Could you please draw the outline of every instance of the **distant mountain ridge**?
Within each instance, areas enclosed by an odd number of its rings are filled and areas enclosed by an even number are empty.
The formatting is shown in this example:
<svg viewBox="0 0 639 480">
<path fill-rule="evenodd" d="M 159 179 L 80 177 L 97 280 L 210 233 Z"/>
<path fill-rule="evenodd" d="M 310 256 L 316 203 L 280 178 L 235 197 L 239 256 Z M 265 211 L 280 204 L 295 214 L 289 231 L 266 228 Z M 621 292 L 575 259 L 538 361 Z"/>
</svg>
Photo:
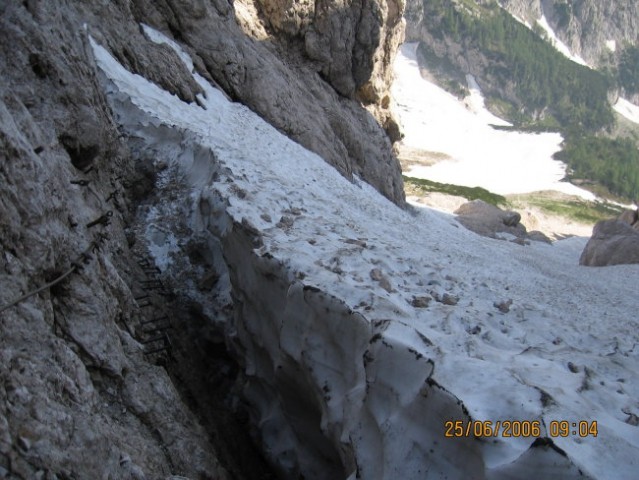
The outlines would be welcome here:
<svg viewBox="0 0 639 480">
<path fill-rule="evenodd" d="M 573 55 L 583 58 L 588 65 L 597 69 L 617 70 L 625 58 L 632 63 L 632 75 L 637 78 L 639 59 L 639 2 L 632 0 L 621 0 L 616 2 L 589 0 L 470 0 L 459 4 L 486 6 L 496 3 L 518 20 L 541 33 L 537 23 L 543 16 L 560 41 L 565 44 Z M 407 26 L 406 37 L 408 41 L 423 41 L 421 25 L 424 19 L 423 9 L 427 2 L 420 0 L 408 0 L 406 11 Z M 635 103 L 639 105 L 639 88 L 633 84 L 633 88 L 626 88 L 621 84 L 621 94 Z"/>
<path fill-rule="evenodd" d="M 436 76 L 442 85 L 452 91 L 466 86 L 466 75 L 473 74 L 487 99 L 489 108 L 500 116 L 518 125 L 534 125 L 551 128 L 568 127 L 596 131 L 613 123 L 608 94 L 615 91 L 612 79 L 588 68 L 570 61 L 542 38 L 545 33 L 542 27 L 523 26 L 524 19 L 516 20 L 494 1 L 482 2 L 447 0 L 434 0 L 412 5 L 407 14 L 409 28 L 408 39 L 419 41 L 418 62 Z"/>
<path fill-rule="evenodd" d="M 639 3 L 633 0 L 606 1 L 586 0 L 575 1 L 567 0 L 499 0 L 500 5 L 512 14 L 524 19 L 532 24 L 543 14 L 557 35 L 570 49 L 574 53 L 585 59 L 589 65 L 600 66 L 604 63 L 610 53 L 618 53 L 625 44 L 637 45 L 639 41 Z"/>
<path fill-rule="evenodd" d="M 473 76 L 485 97 L 487 107 L 495 114 L 511 122 L 517 129 L 561 131 L 565 140 L 561 158 L 569 167 L 569 178 L 593 181 L 613 194 L 632 199 L 639 193 L 638 135 L 633 129 L 621 131 L 612 107 L 623 97 L 639 105 L 639 47 L 636 40 L 637 4 L 621 1 L 615 8 L 591 2 L 537 2 L 482 0 L 413 0 L 408 2 L 405 16 L 407 21 L 406 36 L 408 41 L 418 42 L 417 59 L 420 66 L 442 87 L 461 98 L 467 95 L 467 75 Z"/>
</svg>

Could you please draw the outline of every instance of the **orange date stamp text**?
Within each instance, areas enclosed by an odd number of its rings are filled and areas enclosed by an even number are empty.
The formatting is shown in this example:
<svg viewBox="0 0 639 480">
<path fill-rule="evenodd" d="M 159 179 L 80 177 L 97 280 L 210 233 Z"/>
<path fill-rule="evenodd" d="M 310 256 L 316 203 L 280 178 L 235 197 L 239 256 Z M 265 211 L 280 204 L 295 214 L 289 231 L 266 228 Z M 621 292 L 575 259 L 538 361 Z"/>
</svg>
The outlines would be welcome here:
<svg viewBox="0 0 639 480">
<path fill-rule="evenodd" d="M 551 420 L 547 426 L 538 420 L 503 420 L 499 421 L 459 420 L 449 420 L 444 422 L 444 435 L 448 438 L 477 437 L 501 437 L 505 438 L 514 437 L 538 437 L 542 436 L 553 437 L 568 437 L 573 436 L 586 437 L 590 436 L 597 437 L 598 432 L 597 421 L 582 421 Z"/>
</svg>

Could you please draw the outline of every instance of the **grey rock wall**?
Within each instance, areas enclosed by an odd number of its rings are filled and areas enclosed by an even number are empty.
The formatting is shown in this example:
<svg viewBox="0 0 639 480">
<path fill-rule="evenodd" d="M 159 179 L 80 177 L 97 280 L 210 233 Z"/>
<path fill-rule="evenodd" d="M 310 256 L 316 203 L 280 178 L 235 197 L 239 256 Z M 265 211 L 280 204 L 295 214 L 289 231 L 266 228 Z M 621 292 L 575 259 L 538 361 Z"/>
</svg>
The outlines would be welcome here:
<svg viewBox="0 0 639 480">
<path fill-rule="evenodd" d="M 0 478 L 168 478 L 173 474 L 191 478 L 227 478 L 209 434 L 186 405 L 166 371 L 150 362 L 135 328 L 153 316 L 136 301 L 143 272 L 135 262 L 135 212 L 154 180 L 153 167 L 137 168 L 144 161 L 130 150 L 103 95 L 88 41 L 89 32 L 124 65 L 188 102 L 196 102 L 200 89 L 171 48 L 148 41 L 140 29 L 140 22 L 154 25 L 182 43 L 194 58 L 198 72 L 222 86 L 228 95 L 247 104 L 293 138 L 320 154 L 346 176 L 358 174 L 395 202 L 403 203 L 402 177 L 388 137 L 373 116 L 356 100 L 341 95 L 308 64 L 291 64 L 274 44 L 249 38 L 237 24 L 233 3 L 171 0 L 164 2 L 131 1 L 55 2 L 32 0 L 21 2 L 0 2 L 0 360 Z M 12 306 L 12 302 L 68 272 L 64 280 Z M 156 312 L 168 310 L 167 297 L 155 294 Z M 174 140 L 167 130 L 166 143 Z"/>
<path fill-rule="evenodd" d="M 610 51 L 606 45 L 607 41 L 614 40 L 620 49 L 626 42 L 636 45 L 639 41 L 639 4 L 632 0 L 623 0 L 612 2 L 605 2 L 593 0 L 586 0 L 574 2 L 562 0 L 499 0 L 507 10 L 532 23 L 539 18 L 543 12 L 560 39 L 569 47 L 572 52 L 582 57 L 590 65 L 599 66 L 604 62 Z M 568 17 L 563 16 L 560 12 L 564 10 L 570 13 Z"/>
<path fill-rule="evenodd" d="M 401 35 L 401 10 L 393 17 L 379 17 L 356 35 L 357 19 L 344 15 L 345 10 L 337 4 L 324 4 L 323 14 L 316 17 L 317 28 L 324 29 L 321 36 L 316 36 L 317 49 L 312 48 L 300 57 L 293 46 L 283 45 L 273 38 L 254 38 L 245 34 L 236 21 L 236 14 L 226 1 L 213 8 L 203 3 L 200 9 L 187 5 L 158 4 L 140 1 L 134 2 L 136 18 L 164 32 L 179 32 L 178 38 L 197 59 L 196 64 L 200 73 L 216 82 L 235 100 L 240 100 L 284 133 L 321 156 L 346 176 L 356 174 L 371 184 L 391 200 L 401 203 L 405 200 L 399 164 L 392 153 L 391 141 L 399 138 L 399 131 L 388 112 L 389 97 L 379 92 L 388 88 L 391 74 L 390 64 Z M 260 18 L 248 18 L 249 27 L 259 29 Z M 378 28 L 380 34 L 366 39 L 365 33 Z M 360 96 L 377 117 L 361 107 Z M 318 66 L 316 58 L 319 49 L 325 58 Z M 390 37 L 392 42 L 382 35 L 387 24 Z M 234 7 L 237 11 L 245 6 L 239 2 Z M 325 46 L 329 38 L 335 49 Z M 361 8 L 360 13 L 368 15 L 368 9 Z M 332 29 L 327 26 L 337 23 L 341 25 Z"/>
<path fill-rule="evenodd" d="M 227 478 L 203 429 L 184 405 L 165 371 L 147 361 L 141 344 L 132 336 L 127 326 L 141 313 L 131 288 L 132 278 L 139 274 L 124 234 L 130 197 L 125 194 L 124 180 L 134 176 L 130 156 L 117 142 L 117 130 L 106 121 L 108 108 L 100 96 L 92 96 L 92 70 L 68 71 L 51 55 L 51 71 L 61 71 L 56 81 L 32 79 L 28 69 L 1 70 L 21 75 L 22 81 L 2 90 L 0 101 L 0 242 L 2 249 L 0 260 L 0 428 L 0 477 L 12 479 L 49 478 L 167 478 L 173 473 L 195 478 L 205 475 Z M 3 308 L 13 300 L 52 281 L 75 268 L 65 280 L 9 308 Z M 49 98 L 65 98 L 72 93 L 64 85 L 79 87 L 68 110 L 47 104 Z M 77 156 L 70 155 L 56 137 L 56 126 L 69 135 Z M 18 55 L 1 57 L 18 65 L 27 65 L 27 52 L 17 49 Z M 74 115 L 76 108 L 87 115 L 79 126 Z M 6 21 L 15 20 L 3 16 L 1 32 L 9 32 Z M 111 191 L 116 191 L 116 200 L 106 201 Z M 100 217 L 111 220 L 90 225 Z M 86 174 L 79 167 L 93 169 Z M 3 48 L 10 46 L 3 37 Z M 90 109 L 84 102 L 94 102 Z"/>
<path fill-rule="evenodd" d="M 372 96 L 368 99 L 368 103 L 379 101 L 379 96 L 388 90 L 391 78 L 391 60 L 401 39 L 403 31 L 402 18 L 404 7 L 402 0 L 380 1 L 310 1 L 296 2 L 256 0 L 268 24 L 276 33 L 291 38 L 299 38 L 303 44 L 305 53 L 313 60 L 319 63 L 322 75 L 344 96 L 352 96 L 370 82 L 367 88 Z"/>
</svg>

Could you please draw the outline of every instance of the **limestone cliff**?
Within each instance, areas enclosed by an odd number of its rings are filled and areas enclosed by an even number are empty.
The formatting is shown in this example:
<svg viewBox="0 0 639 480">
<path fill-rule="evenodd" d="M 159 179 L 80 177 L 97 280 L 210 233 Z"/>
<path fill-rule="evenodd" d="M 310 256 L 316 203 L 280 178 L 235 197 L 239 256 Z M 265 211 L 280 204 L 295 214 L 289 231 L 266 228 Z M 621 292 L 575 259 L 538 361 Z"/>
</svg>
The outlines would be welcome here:
<svg viewBox="0 0 639 480">
<path fill-rule="evenodd" d="M 276 36 L 289 44 L 296 44 L 302 52 L 312 60 L 321 74 L 340 94 L 361 100 L 380 121 L 394 141 L 399 139 L 399 129 L 389 110 L 390 101 L 389 90 L 392 79 L 392 65 L 398 46 L 403 42 L 404 26 L 403 15 L 405 7 L 405 0 L 313 1 L 292 2 L 279 0 L 254 0 L 268 28 Z"/>
<path fill-rule="evenodd" d="M 632 0 L 623 0 L 612 2 L 605 2 L 593 0 L 572 1 L 562 0 L 537 0 L 533 1 L 513 0 L 501 0 L 500 4 L 509 11 L 532 24 L 544 14 L 549 23 L 560 39 L 569 47 L 572 52 L 586 60 L 590 65 L 599 66 L 607 61 L 609 54 L 620 49 L 626 44 L 638 45 L 639 41 L 639 4 Z"/>
<path fill-rule="evenodd" d="M 403 203 L 402 179 L 386 132 L 358 100 L 369 82 L 386 86 L 388 72 L 378 61 L 391 55 L 392 45 L 385 38 L 399 35 L 402 23 L 386 24 L 387 19 L 401 17 L 401 5 L 376 2 L 375 26 L 380 34 L 367 39 L 362 29 L 349 50 L 359 65 L 350 64 L 354 91 L 339 91 L 338 74 L 318 76 L 315 60 L 296 56 L 275 41 L 247 36 L 243 5 L 220 0 L 49 2 L 0 2 L 0 234 L 0 478 L 171 478 L 178 475 L 191 478 L 268 478 L 267 469 L 248 438 L 241 418 L 233 421 L 225 392 L 232 386 L 235 364 L 225 360 L 223 344 L 203 313 L 179 299 L 171 287 L 164 284 L 138 240 L 144 227 L 137 221 L 136 210 L 147 201 L 162 165 L 153 162 L 152 152 L 143 158 L 129 147 L 105 98 L 89 43 L 89 33 L 131 71 L 143 76 L 186 102 L 199 103 L 202 90 L 172 48 L 152 42 L 141 30 L 141 23 L 153 25 L 179 42 L 191 54 L 198 72 L 232 98 L 248 105 L 280 130 L 323 157 L 345 176 L 359 175 L 396 203 Z M 342 72 L 347 61 L 336 54 L 326 62 L 327 71 Z M 199 373 L 204 360 L 228 374 Z M 323 6 L 327 18 L 340 18 L 340 10 L 333 4 Z M 168 128 L 163 130 L 163 142 L 179 141 Z M 165 369 L 159 367 L 170 351 L 174 361 Z M 356 26 L 344 21 L 343 28 L 356 32 Z M 220 394 L 208 387 L 228 385 Z M 217 280 L 210 274 L 200 288 Z M 254 31 L 264 31 L 256 19 Z"/>
</svg>

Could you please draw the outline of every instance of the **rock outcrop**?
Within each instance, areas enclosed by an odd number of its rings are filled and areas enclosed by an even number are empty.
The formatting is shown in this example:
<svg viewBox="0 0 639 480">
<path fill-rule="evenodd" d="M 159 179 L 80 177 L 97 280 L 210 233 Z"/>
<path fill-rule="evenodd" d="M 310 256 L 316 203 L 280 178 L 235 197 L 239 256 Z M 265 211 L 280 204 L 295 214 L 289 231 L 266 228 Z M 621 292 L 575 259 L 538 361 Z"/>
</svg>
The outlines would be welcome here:
<svg viewBox="0 0 639 480">
<path fill-rule="evenodd" d="M 117 140 L 117 130 L 108 120 L 107 107 L 88 68 L 51 61 L 52 79 L 35 80 L 23 69 L 28 66 L 28 53 L 18 41 L 8 45 L 5 34 L 24 25 L 2 16 L 3 47 L 13 49 L 12 55 L 2 54 L 1 58 L 15 63 L 15 70 L 2 65 L 1 72 L 24 73 L 20 82 L 11 82 L 6 74 L 0 98 L 0 209 L 2 254 L 0 264 L 0 478 L 167 478 L 174 473 L 197 479 L 203 475 L 227 478 L 205 431 L 183 402 L 165 370 L 154 365 L 129 328 L 148 318 L 134 298 L 134 278 L 144 278 L 128 246 L 124 230 L 132 217 L 126 212 L 134 198 L 124 185 L 136 176 L 133 159 Z M 58 142 L 56 127 L 70 135 L 91 131 L 66 143 Z M 25 294 L 38 291 L 21 303 L 9 303 Z M 85 55 L 68 44 L 66 55 Z M 48 100 L 52 98 L 69 102 L 67 109 Z"/>
<path fill-rule="evenodd" d="M 404 0 L 337 1 L 327 0 L 292 2 L 277 0 L 253 0 L 268 30 L 289 53 L 299 52 L 310 59 L 313 68 L 343 96 L 360 100 L 382 125 L 393 142 L 401 138 L 400 128 L 390 109 L 390 86 L 392 79 L 392 66 L 397 49 L 404 39 Z"/>
<path fill-rule="evenodd" d="M 123 65 L 194 106 L 202 102 L 202 90 L 185 64 L 170 46 L 153 42 L 142 30 L 141 23 L 154 25 L 178 41 L 191 53 L 197 72 L 221 86 L 229 97 L 241 100 L 300 143 L 315 151 L 347 177 L 356 175 L 374 184 L 392 201 L 403 203 L 402 177 L 387 134 L 357 99 L 346 97 L 320 76 L 307 57 L 294 62 L 275 45 L 248 37 L 237 22 L 235 6 L 225 0 L 151 2 L 143 0 L 120 2 L 66 2 L 0 2 L 0 329 L 0 478 L 219 478 L 252 478 L 270 473 L 248 439 L 239 434 L 231 414 L 201 413 L 193 393 L 207 384 L 183 352 L 201 352 L 206 362 L 211 362 L 210 352 L 221 345 L 208 318 L 188 305 L 175 305 L 175 292 L 156 277 L 156 267 L 147 262 L 139 237 L 146 229 L 137 222 L 136 211 L 153 188 L 162 165 L 132 153 L 106 100 L 89 41 L 89 33 Z M 355 43 L 351 53 L 372 66 L 370 79 L 358 69 L 359 88 L 374 78 L 378 51 L 372 38 L 365 52 Z M 162 333 L 172 329 L 173 356 L 184 360 L 166 369 L 159 367 L 170 347 Z M 214 271 L 203 274 L 199 287 L 204 291 L 218 280 Z M 224 406 L 228 400 L 221 391 L 217 404 L 200 399 L 199 404 Z M 162 139 L 169 144 L 178 138 L 165 126 Z M 231 382 L 235 366 L 224 366 Z M 385 33 L 384 17 L 376 25 Z M 242 446 L 230 448 L 235 438 Z M 340 59 L 331 60 L 336 69 Z"/>
<path fill-rule="evenodd" d="M 543 241 L 550 243 L 550 239 L 546 237 L 543 233 L 535 231 L 531 232 L 527 232 L 526 227 L 520 223 L 521 219 L 521 215 L 517 212 L 503 210 L 498 207 L 487 203 L 481 200 L 475 200 L 464 204 L 454 212 L 457 216 L 457 220 L 466 228 L 480 235 L 492 238 L 503 238 L 505 234 L 511 235 L 516 243 L 523 243 L 528 240 Z"/>
<path fill-rule="evenodd" d="M 575 54 L 581 57 L 590 65 L 599 66 L 606 63 L 610 54 L 620 49 L 627 43 L 636 45 L 639 40 L 639 4 L 632 0 L 622 0 L 614 2 L 602 2 L 594 0 L 575 2 L 556 0 L 500 0 L 500 4 L 510 12 L 532 24 L 543 14 L 557 35 L 570 49 Z"/>
<path fill-rule="evenodd" d="M 319 49 L 335 34 L 330 25 L 337 22 L 344 31 L 340 38 L 352 46 L 347 55 L 335 38 L 335 47 L 322 51 L 323 63 L 308 57 L 308 52 L 296 53 L 295 48 L 255 33 L 257 38 L 246 36 L 235 19 L 242 13 L 242 25 L 253 32 L 260 32 L 259 18 L 245 13 L 246 8 L 256 6 L 245 1 L 231 8 L 225 0 L 220 0 L 212 4 L 159 4 L 138 0 L 135 4 L 135 18 L 165 32 L 179 32 L 179 39 L 195 54 L 197 70 L 206 78 L 211 78 L 221 86 L 231 98 L 240 100 L 284 133 L 321 156 L 346 176 L 357 175 L 372 184 L 391 200 L 403 203 L 403 184 L 398 163 L 391 151 L 391 141 L 374 117 L 361 107 L 360 102 L 351 97 L 358 91 L 364 91 L 368 83 L 384 85 L 391 73 L 390 64 L 393 44 L 382 35 L 382 31 L 391 38 L 401 35 L 402 24 L 385 24 L 394 19 L 383 17 L 369 23 L 370 28 L 379 30 L 379 36 L 365 38 L 368 30 L 358 29 L 359 17 L 343 16 L 345 7 L 340 2 L 319 4 L 317 10 L 324 12 L 299 23 L 307 26 Z M 373 95 L 368 99 L 375 109 L 384 105 L 383 97 Z M 372 2 L 378 11 L 390 11 L 385 2 Z M 283 15 L 297 15 L 299 7 L 291 7 Z M 266 20 L 277 17 L 271 8 Z M 318 75 L 322 71 L 328 83 Z M 323 32 L 314 35 L 310 31 Z M 288 28 L 282 32 L 295 31 Z"/>
<path fill-rule="evenodd" d="M 600 221 L 594 227 L 592 236 L 586 245 L 580 259 L 580 264 L 587 266 L 602 266 L 639 263 L 639 223 L 636 210 L 626 210 L 616 219 Z"/>
<path fill-rule="evenodd" d="M 304 53 L 317 64 L 321 73 L 340 94 L 349 97 L 357 96 L 366 104 L 381 104 L 388 92 L 392 78 L 392 65 L 398 46 L 403 40 L 403 28 L 404 0 L 339 1 L 327 0 L 292 2 L 277 0 L 255 0 L 269 27 L 278 35 L 283 36 L 290 42 L 298 40 L 303 48 Z"/>
</svg>

